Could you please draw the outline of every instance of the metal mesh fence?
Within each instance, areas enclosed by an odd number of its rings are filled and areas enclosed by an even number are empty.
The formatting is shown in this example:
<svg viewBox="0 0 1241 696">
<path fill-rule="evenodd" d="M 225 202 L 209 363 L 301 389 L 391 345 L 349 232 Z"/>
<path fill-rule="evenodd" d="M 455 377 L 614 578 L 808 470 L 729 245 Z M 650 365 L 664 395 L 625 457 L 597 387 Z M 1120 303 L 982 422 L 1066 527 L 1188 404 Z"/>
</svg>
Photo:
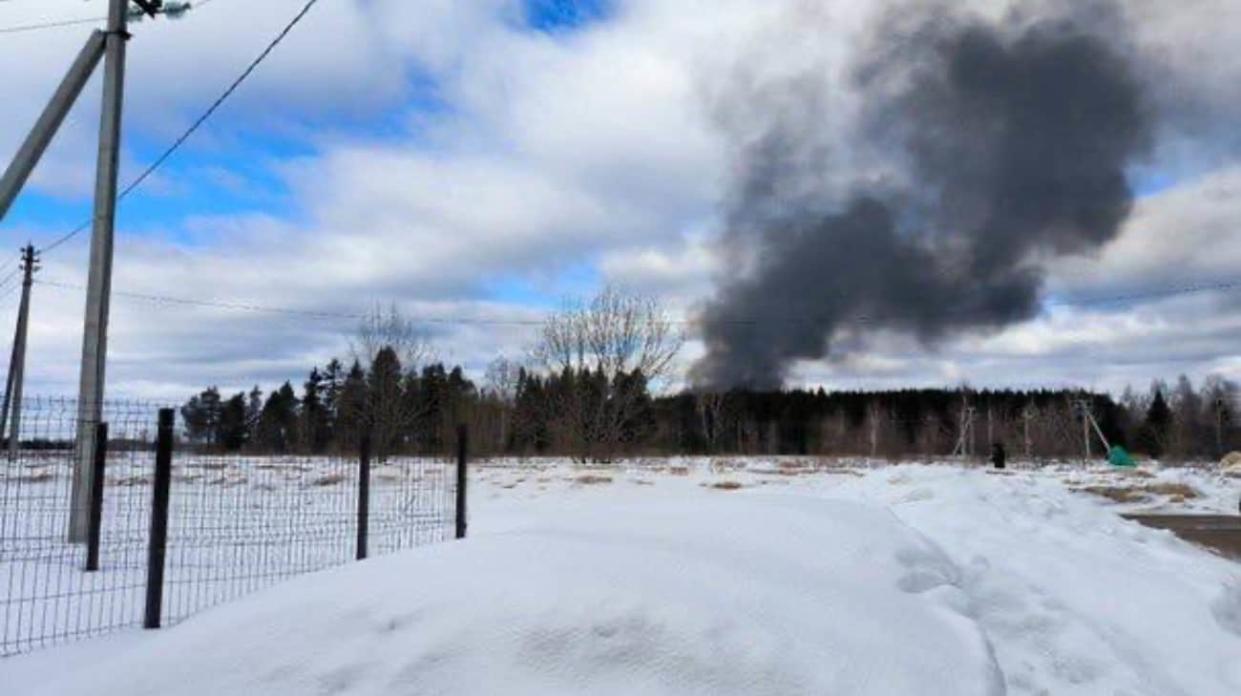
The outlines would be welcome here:
<svg viewBox="0 0 1241 696">
<path fill-rule="evenodd" d="M 146 582 L 145 563 L 150 487 L 141 483 L 149 479 L 155 430 L 155 408 L 130 402 L 109 403 L 104 406 L 104 416 L 110 423 L 113 442 L 109 453 L 102 513 L 105 571 L 85 573 L 86 544 L 68 542 L 79 416 L 76 401 L 60 399 L 28 399 L 24 405 L 20 444 L 15 453 L 0 453 L 0 655 L 21 652 L 70 639 L 141 624 L 142 598 Z"/>
<path fill-rule="evenodd" d="M 76 461 L 77 406 L 73 400 L 29 399 L 23 407 L 21 445 L 11 459 L 5 450 L 0 456 L 0 656 L 19 653 L 70 640 L 143 625 L 147 590 L 158 408 L 150 403 L 118 402 L 103 407 L 109 433 L 102 499 L 98 571 L 85 571 L 89 544 L 69 542 L 68 528 Z M 356 560 L 359 543 L 360 456 L 356 453 L 311 456 L 222 454 L 177 445 L 172 458 L 162 599 L 162 624 L 169 625 L 209 607 L 298 575 Z M 370 463 L 366 545 L 369 557 L 445 540 L 454 536 L 456 463 L 447 459 L 395 457 Z"/>
<path fill-rule="evenodd" d="M 359 467 L 358 456 L 260 456 L 175 454 L 174 458 L 163 615 L 172 623 L 203 609 L 294 576 L 353 561 L 357 554 Z M 372 556 L 445 540 L 451 537 L 454 514 L 452 480 L 455 465 L 441 460 L 399 459 L 371 469 L 368 548 Z"/>
</svg>

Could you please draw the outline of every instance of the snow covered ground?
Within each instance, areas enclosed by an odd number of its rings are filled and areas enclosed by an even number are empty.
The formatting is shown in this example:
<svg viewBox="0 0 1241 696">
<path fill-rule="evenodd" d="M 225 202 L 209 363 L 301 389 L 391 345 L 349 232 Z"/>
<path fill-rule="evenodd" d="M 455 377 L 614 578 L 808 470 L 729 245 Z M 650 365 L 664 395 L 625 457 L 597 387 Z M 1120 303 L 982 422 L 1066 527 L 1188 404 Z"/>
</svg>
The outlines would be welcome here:
<svg viewBox="0 0 1241 696">
<path fill-rule="evenodd" d="M 173 629 L 147 633 L 130 632 L 0 661 L 5 694 L 421 694 L 426 693 L 759 694 L 1089 694 L 1228 695 L 1241 693 L 1241 565 L 1118 516 L 1130 510 L 1234 512 L 1241 481 L 1210 470 L 1143 469 L 1134 474 L 1066 466 L 999 474 L 953 466 L 854 464 L 785 459 L 660 461 L 587 471 L 562 462 L 504 463 L 475 469 L 469 541 L 432 546 L 298 578 L 191 618 Z"/>
</svg>

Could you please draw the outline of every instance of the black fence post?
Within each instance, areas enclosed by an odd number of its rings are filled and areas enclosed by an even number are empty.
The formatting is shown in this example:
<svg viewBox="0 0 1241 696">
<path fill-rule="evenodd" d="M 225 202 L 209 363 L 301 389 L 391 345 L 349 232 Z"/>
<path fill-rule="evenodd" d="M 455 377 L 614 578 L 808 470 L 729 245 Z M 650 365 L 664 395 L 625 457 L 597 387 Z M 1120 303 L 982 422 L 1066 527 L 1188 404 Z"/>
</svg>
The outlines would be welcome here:
<svg viewBox="0 0 1241 696">
<path fill-rule="evenodd" d="M 105 482 L 105 470 L 107 454 L 108 424 L 102 422 L 97 424 L 95 431 L 93 476 L 92 480 L 88 526 L 88 545 L 85 571 L 92 572 L 99 570 L 99 560 L 102 519 L 102 510 Z"/>
<path fill-rule="evenodd" d="M 175 411 L 171 409 L 160 409 L 153 489 L 153 497 L 148 555 L 148 568 L 144 628 L 149 629 L 159 628 L 161 624 L 163 591 L 171 477 L 171 469 Z"/>
<path fill-rule="evenodd" d="M 357 560 L 364 560 L 368 554 L 369 510 L 370 469 L 371 447 L 371 439 L 369 434 L 363 436 L 360 445 L 358 499 L 357 504 Z"/>
<path fill-rule="evenodd" d="M 467 466 L 468 444 L 468 430 L 466 424 L 459 424 L 457 430 L 457 475 L 456 498 L 456 539 L 465 539 L 467 530 Z"/>
</svg>

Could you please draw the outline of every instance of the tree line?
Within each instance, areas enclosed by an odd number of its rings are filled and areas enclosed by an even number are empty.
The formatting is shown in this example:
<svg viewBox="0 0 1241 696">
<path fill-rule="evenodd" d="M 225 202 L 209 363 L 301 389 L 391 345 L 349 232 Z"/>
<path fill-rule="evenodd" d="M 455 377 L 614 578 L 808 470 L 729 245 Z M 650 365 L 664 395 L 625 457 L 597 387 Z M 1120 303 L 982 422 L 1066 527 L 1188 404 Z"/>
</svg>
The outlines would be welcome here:
<svg viewBox="0 0 1241 696">
<path fill-rule="evenodd" d="M 1237 424 L 1238 385 L 1212 376 L 1196 388 L 1186 376 L 1171 384 L 1158 380 L 1142 393 L 1128 388 L 1119 398 L 1080 390 L 977 390 L 966 387 L 865 392 L 813 390 L 759 391 L 740 389 L 721 392 L 687 389 L 667 394 L 670 366 L 683 340 L 655 301 L 607 289 L 587 303 L 568 307 L 548 319 L 529 358 L 521 361 L 496 358 L 478 385 L 459 367 L 432 360 L 424 337 L 395 309 L 370 314 L 351 342 L 352 357 L 312 368 L 298 388 L 289 381 L 265 395 L 259 388 L 226 396 L 213 386 L 189 399 L 181 410 L 185 437 L 197 447 L 226 451 L 317 454 L 355 451 L 366 441 L 377 456 L 444 454 L 452 450 L 457 423 L 470 427 L 472 451 L 485 456 L 570 456 L 582 461 L 605 461 L 625 456 L 691 454 L 866 456 L 892 458 L 985 454 L 997 442 L 1015 456 L 1054 458 L 1106 455 L 1103 440 L 1144 455 L 1167 459 L 1214 459 L 1241 446 Z"/>
</svg>

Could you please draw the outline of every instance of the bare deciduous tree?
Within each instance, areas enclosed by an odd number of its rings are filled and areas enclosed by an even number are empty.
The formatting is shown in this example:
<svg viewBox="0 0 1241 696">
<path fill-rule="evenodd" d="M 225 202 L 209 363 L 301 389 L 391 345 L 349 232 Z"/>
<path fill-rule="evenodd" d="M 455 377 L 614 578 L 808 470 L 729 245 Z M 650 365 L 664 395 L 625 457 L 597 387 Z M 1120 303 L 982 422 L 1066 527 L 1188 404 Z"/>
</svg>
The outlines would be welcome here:
<svg viewBox="0 0 1241 696">
<path fill-rule="evenodd" d="M 375 452 L 382 462 L 400 444 L 404 435 L 411 431 L 415 419 L 420 415 L 417 402 L 406 393 L 405 384 L 409 376 L 416 376 L 421 366 L 432 358 L 428 335 L 391 303 L 386 310 L 377 305 L 363 317 L 350 341 L 351 354 L 367 369 L 367 393 L 364 422 L 374 440 Z"/>
<path fill-rule="evenodd" d="M 587 303 L 569 304 L 546 320 L 533 355 L 550 373 L 568 375 L 567 388 L 562 390 L 558 410 L 580 459 L 607 459 L 613 456 L 650 385 L 657 389 L 663 386 L 670 376 L 674 359 L 684 339 L 657 299 L 606 287 Z"/>
<path fill-rule="evenodd" d="M 361 319 L 350 341 L 351 354 L 368 370 L 381 349 L 391 347 L 406 372 L 417 372 L 423 364 L 431 361 L 433 357 L 428 334 L 400 311 L 394 302 L 385 309 L 377 304 Z"/>
<path fill-rule="evenodd" d="M 625 292 L 613 287 L 606 287 L 588 303 L 569 304 L 545 321 L 535 355 L 549 370 L 599 371 L 609 376 L 639 371 L 653 384 L 664 381 L 669 375 L 673 360 L 683 344 L 683 337 L 657 299 Z"/>
<path fill-rule="evenodd" d="M 484 374 L 484 388 L 492 397 L 507 405 L 512 405 L 516 395 L 521 365 L 503 355 L 499 355 L 489 363 Z"/>
</svg>

